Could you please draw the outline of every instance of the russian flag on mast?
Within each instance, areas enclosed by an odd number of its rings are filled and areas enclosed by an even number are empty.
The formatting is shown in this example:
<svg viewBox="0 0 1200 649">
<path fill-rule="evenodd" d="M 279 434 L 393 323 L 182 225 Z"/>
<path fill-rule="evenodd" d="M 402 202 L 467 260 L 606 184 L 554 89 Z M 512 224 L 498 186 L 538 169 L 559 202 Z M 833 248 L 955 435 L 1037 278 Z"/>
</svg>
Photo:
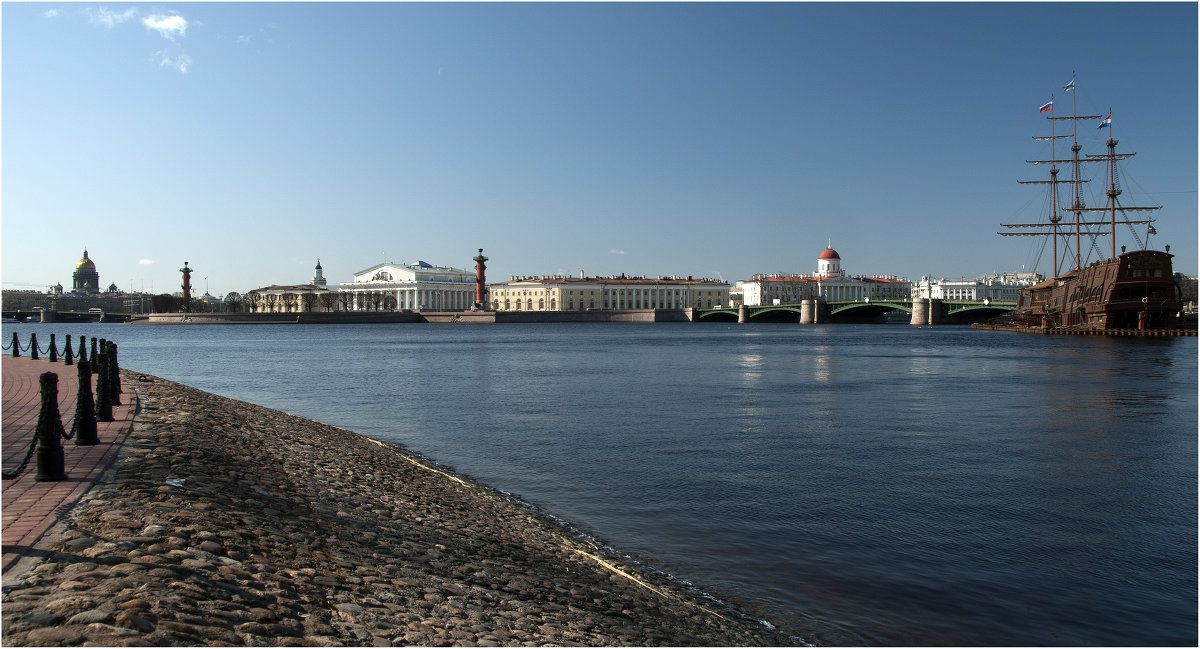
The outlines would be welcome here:
<svg viewBox="0 0 1200 649">
<path fill-rule="evenodd" d="M 1103 128 L 1107 126 L 1111 127 L 1111 113 L 1098 125 L 1097 129 Z"/>
<path fill-rule="evenodd" d="M 1043 105 L 1039 108 L 1039 113 L 1049 112 L 1053 110 L 1053 100 Z"/>
</svg>

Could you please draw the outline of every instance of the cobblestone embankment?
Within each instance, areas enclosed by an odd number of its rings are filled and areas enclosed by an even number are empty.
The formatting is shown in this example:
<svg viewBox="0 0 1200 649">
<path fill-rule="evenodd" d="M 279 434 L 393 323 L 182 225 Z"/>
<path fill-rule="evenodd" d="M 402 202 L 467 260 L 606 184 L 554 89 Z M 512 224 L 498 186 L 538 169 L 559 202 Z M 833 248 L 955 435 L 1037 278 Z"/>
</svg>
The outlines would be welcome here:
<svg viewBox="0 0 1200 649">
<path fill-rule="evenodd" d="M 720 646 L 785 644 L 770 628 L 664 584 L 664 579 L 628 567 L 495 492 L 439 471 L 404 451 L 347 431 L 150 377 L 144 383 L 125 371 L 123 383 L 138 390 L 144 409 L 114 466 L 73 511 L 45 560 L 3 594 L 3 645 L 351 645 L 360 646 L 669 645 Z"/>
</svg>

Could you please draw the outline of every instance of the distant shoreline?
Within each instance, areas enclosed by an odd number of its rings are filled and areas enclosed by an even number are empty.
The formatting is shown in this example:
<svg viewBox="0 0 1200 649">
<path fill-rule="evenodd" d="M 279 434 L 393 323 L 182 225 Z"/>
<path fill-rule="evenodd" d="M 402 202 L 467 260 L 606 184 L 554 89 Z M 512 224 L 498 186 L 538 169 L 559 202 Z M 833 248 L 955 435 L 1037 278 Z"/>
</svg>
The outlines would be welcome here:
<svg viewBox="0 0 1200 649">
<path fill-rule="evenodd" d="M 412 311 L 394 312 L 319 312 L 265 313 L 198 313 L 190 314 L 176 313 L 133 316 L 126 324 L 139 325 L 268 324 L 357 324 L 380 323 L 450 323 L 473 324 L 555 322 L 693 322 L 693 309 L 630 309 L 626 310 L 606 310 L 522 312 L 468 311 L 458 312 Z"/>
</svg>

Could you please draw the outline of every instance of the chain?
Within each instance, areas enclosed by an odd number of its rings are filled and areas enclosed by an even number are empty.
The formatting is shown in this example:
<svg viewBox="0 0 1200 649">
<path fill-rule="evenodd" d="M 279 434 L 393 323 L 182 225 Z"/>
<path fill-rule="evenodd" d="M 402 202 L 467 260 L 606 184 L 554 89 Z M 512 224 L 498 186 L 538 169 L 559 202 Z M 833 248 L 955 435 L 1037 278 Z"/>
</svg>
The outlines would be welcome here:
<svg viewBox="0 0 1200 649">
<path fill-rule="evenodd" d="M 78 423 L 77 419 L 73 421 L 71 430 L 69 434 L 65 430 L 60 427 L 60 431 L 59 432 L 62 438 L 69 440 L 73 439 L 77 433 Z"/>
<path fill-rule="evenodd" d="M 24 471 L 33 455 L 38 442 L 38 434 L 34 435 L 28 451 L 26 455 L 18 467 L 12 472 L 5 471 L 2 475 L 2 479 L 15 479 Z"/>
</svg>

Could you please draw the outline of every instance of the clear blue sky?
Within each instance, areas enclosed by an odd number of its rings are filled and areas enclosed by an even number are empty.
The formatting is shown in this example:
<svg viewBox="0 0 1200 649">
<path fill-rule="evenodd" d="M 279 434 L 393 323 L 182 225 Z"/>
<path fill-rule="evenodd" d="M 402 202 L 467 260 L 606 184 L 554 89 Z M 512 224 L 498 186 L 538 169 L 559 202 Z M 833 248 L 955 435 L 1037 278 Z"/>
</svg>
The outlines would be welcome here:
<svg viewBox="0 0 1200 649">
<path fill-rule="evenodd" d="M 1057 115 L 1069 114 L 1071 96 L 1062 90 L 1076 70 L 1081 114 L 1111 114 L 1120 150 L 1139 153 L 1122 168 L 1125 202 L 1162 204 L 1151 246 L 1171 244 L 1178 271 L 1197 273 L 1197 3 L 460 4 L 324 3 L 73 4 L 5 2 L 2 7 L 2 279 L 5 289 L 70 285 L 72 269 L 86 246 L 105 286 L 177 291 L 184 260 L 195 269 L 194 283 L 217 294 L 309 280 L 318 257 L 331 283 L 385 260 L 469 267 L 478 247 L 490 257 L 489 281 L 527 274 L 682 274 L 741 280 L 761 272 L 814 272 L 818 253 L 831 242 L 850 274 L 971 277 L 1033 265 L 1032 239 L 998 237 L 999 224 L 1043 219 L 1043 194 L 1017 180 L 1045 178 L 1045 169 L 1024 163 L 1049 154 L 1032 136 L 1049 133 L 1038 107 L 1055 95 Z M 1079 126 L 1085 152 L 1101 153 L 1107 133 L 1089 122 Z"/>
</svg>

